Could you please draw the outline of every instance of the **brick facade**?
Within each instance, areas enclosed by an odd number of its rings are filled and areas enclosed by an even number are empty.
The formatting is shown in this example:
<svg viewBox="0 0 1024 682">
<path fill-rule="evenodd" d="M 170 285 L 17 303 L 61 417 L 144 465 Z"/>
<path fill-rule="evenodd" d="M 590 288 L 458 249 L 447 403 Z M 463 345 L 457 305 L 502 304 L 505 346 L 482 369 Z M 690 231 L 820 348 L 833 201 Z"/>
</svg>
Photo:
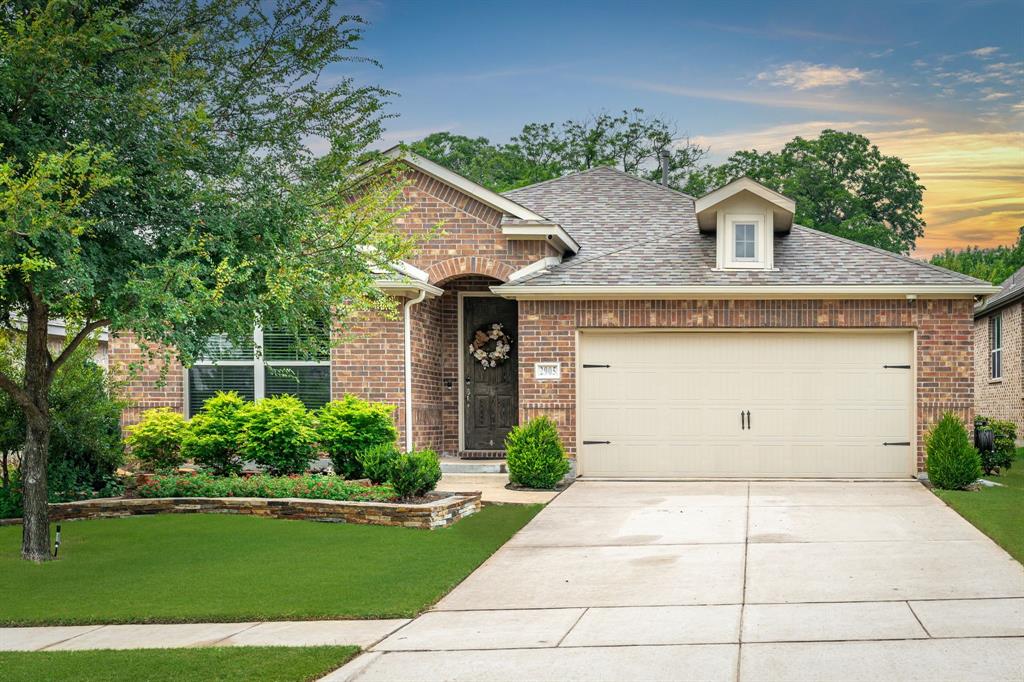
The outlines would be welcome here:
<svg viewBox="0 0 1024 682">
<path fill-rule="evenodd" d="M 990 356 L 990 327 L 992 315 L 983 316 L 974 322 L 975 368 L 975 393 L 977 413 L 991 417 L 1016 422 L 1018 438 L 1024 438 L 1024 303 L 1015 303 L 996 312 L 1002 315 L 1002 377 L 998 380 L 991 379 Z"/>
<path fill-rule="evenodd" d="M 162 353 L 159 349 L 154 349 L 152 358 L 140 349 L 134 336 L 129 333 L 121 333 L 109 339 L 108 348 L 109 368 L 113 377 L 124 383 L 124 391 L 131 404 L 122 412 L 122 425 L 129 425 L 138 422 L 142 413 L 150 408 L 166 407 L 185 413 L 184 369 L 177 361 L 161 357 Z"/>
<path fill-rule="evenodd" d="M 972 300 L 892 300 L 729 300 L 599 301 L 521 301 L 519 305 L 520 421 L 545 413 L 557 421 L 568 451 L 574 455 L 576 433 L 576 330 L 592 328 L 776 328 L 780 329 L 887 328 L 915 329 L 917 338 L 917 382 L 918 466 L 924 466 L 923 434 L 944 411 L 953 411 L 966 420 L 973 418 L 973 360 L 971 322 Z M 560 361 L 562 378 L 556 381 L 537 381 L 532 374 L 533 362 Z"/>
</svg>

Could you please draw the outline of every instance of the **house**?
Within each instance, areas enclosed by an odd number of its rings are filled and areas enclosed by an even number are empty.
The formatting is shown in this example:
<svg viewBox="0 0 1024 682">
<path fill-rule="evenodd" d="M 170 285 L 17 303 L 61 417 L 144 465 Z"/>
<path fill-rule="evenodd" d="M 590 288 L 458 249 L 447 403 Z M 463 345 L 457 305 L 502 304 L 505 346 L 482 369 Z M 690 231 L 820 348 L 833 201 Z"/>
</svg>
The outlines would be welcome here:
<svg viewBox="0 0 1024 682">
<path fill-rule="evenodd" d="M 975 401 L 977 414 L 1015 422 L 1018 434 L 1024 435 L 1024 335 L 1024 267 L 1000 284 L 999 292 L 974 309 L 975 372 Z"/>
<path fill-rule="evenodd" d="M 923 468 L 925 430 L 947 409 L 969 419 L 974 403 L 973 309 L 977 299 L 996 290 L 979 280 L 794 224 L 795 202 L 745 177 L 698 199 L 605 166 L 499 195 L 417 155 L 391 150 L 389 154 L 409 169 L 402 229 L 421 234 L 441 221 L 444 229 L 378 284 L 395 298 L 396 316 L 361 320 L 327 357 L 302 361 L 258 329 L 253 342 L 267 347 L 263 360 L 254 360 L 251 349 L 228 350 L 218 362 L 171 369 L 163 386 L 153 389 L 156 368 L 132 384 L 140 408 L 166 405 L 191 413 L 213 390 L 233 388 L 255 398 L 283 391 L 296 392 L 311 406 L 349 392 L 396 405 L 401 445 L 472 457 L 501 456 L 504 437 L 514 425 L 543 414 L 554 419 L 580 475 L 599 477 L 911 477 Z M 140 359 L 131 338 L 114 338 L 110 348 L 112 363 Z M 300 382 L 290 383 L 271 371 L 273 365 L 288 366 Z"/>
</svg>

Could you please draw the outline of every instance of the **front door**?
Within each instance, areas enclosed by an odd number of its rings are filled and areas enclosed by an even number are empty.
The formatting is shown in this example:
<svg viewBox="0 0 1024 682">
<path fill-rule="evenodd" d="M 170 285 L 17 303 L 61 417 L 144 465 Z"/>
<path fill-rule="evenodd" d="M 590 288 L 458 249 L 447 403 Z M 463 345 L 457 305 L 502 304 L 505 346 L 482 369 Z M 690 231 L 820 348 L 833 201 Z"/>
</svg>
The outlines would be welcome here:
<svg viewBox="0 0 1024 682">
<path fill-rule="evenodd" d="M 463 355 L 464 385 L 464 446 L 466 450 L 503 450 L 505 437 L 518 420 L 518 309 L 515 301 L 492 296 L 465 296 L 463 300 L 463 327 L 460 351 Z M 496 323 L 501 324 L 503 330 L 512 343 L 507 359 L 496 362 L 496 367 L 485 366 L 470 353 L 470 346 L 478 331 L 486 331 Z M 489 350 L 495 345 L 491 343 L 484 346 L 484 350 Z"/>
</svg>

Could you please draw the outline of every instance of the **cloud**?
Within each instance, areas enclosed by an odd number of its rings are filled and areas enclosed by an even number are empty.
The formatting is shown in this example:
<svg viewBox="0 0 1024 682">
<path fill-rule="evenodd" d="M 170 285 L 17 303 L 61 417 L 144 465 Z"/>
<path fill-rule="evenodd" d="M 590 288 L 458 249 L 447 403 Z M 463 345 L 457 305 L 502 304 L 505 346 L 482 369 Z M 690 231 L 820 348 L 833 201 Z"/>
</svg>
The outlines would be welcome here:
<svg viewBox="0 0 1024 682">
<path fill-rule="evenodd" d="M 988 247 L 1014 243 L 1019 225 L 1024 225 L 1024 193 L 1021 179 L 1024 175 L 1024 132 L 1004 132 L 937 131 L 919 118 L 890 122 L 857 120 L 823 119 L 694 137 L 693 142 L 711 146 L 716 161 L 739 149 L 777 150 L 796 135 L 815 136 L 824 128 L 855 131 L 866 135 L 884 154 L 896 156 L 907 162 L 926 188 L 924 199 L 924 217 L 927 223 L 926 235 L 918 241 L 914 256 L 925 258 L 948 247 L 957 248 L 973 245 Z"/>
<path fill-rule="evenodd" d="M 999 47 L 987 46 L 968 51 L 967 54 L 980 58 L 988 58 L 999 52 Z"/>
<path fill-rule="evenodd" d="M 876 59 L 883 58 L 891 55 L 894 51 L 891 47 L 886 49 L 872 52 L 869 53 L 869 57 Z"/>
<path fill-rule="evenodd" d="M 754 35 L 760 38 L 767 38 L 783 40 L 796 39 L 813 41 L 838 42 L 861 44 L 880 44 L 880 40 L 853 35 L 846 33 L 836 33 L 805 29 L 789 26 L 769 26 L 761 25 L 753 26 L 717 23 L 698 20 L 691 20 L 691 26 L 738 34 Z"/>
<path fill-rule="evenodd" d="M 791 87 L 799 91 L 824 87 L 836 87 L 866 81 L 871 74 L 858 68 L 847 68 L 839 66 L 831 66 L 823 64 L 811 64 L 803 62 L 794 62 L 769 71 L 759 73 L 756 79 L 768 82 L 773 85 Z"/>
</svg>

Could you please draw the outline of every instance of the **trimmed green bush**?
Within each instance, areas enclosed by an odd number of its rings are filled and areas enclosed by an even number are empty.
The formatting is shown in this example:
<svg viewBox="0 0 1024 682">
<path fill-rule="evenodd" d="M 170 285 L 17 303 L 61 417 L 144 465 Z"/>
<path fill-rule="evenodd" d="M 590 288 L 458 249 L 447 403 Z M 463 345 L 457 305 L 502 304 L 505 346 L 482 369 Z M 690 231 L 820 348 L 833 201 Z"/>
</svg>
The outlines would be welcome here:
<svg viewBox="0 0 1024 682">
<path fill-rule="evenodd" d="M 289 395 L 266 398 L 254 403 L 246 403 L 239 413 L 243 425 L 240 438 L 242 456 L 265 468 L 272 474 L 296 474 L 304 472 L 317 454 L 315 420 L 313 415 L 297 397 Z"/>
<path fill-rule="evenodd" d="M 978 452 L 970 442 L 964 423 L 954 414 L 947 411 L 926 436 L 926 447 L 927 457 L 926 466 L 929 479 L 933 485 L 941 489 L 954 490 L 964 489 L 975 482 L 981 474 L 981 460 Z"/>
<path fill-rule="evenodd" d="M 243 425 L 241 411 L 247 403 L 236 391 L 219 392 L 205 401 L 201 412 L 193 416 L 189 424 L 188 434 L 182 444 L 182 452 L 183 456 L 219 475 L 241 472 L 243 462 L 240 455 L 240 435 Z"/>
<path fill-rule="evenodd" d="M 144 465 L 157 469 L 173 468 L 183 463 L 182 444 L 188 432 L 188 424 L 181 414 L 168 408 L 157 408 L 145 411 L 140 422 L 127 428 L 128 436 L 124 439 L 133 456 Z"/>
<path fill-rule="evenodd" d="M 531 488 L 549 489 L 555 487 L 568 472 L 570 468 L 555 422 L 546 416 L 540 416 L 529 421 L 525 424 L 514 427 L 505 439 L 506 455 L 510 481 L 515 484 Z"/>
<path fill-rule="evenodd" d="M 1000 420 L 982 416 L 975 416 L 975 428 L 991 430 L 994 436 L 995 446 L 994 451 L 988 452 L 984 451 L 980 452 L 982 468 L 986 475 L 997 474 L 1010 468 L 1015 457 L 1017 433 L 1015 423 L 1011 421 Z"/>
<path fill-rule="evenodd" d="M 375 484 L 381 484 L 387 482 L 390 475 L 391 467 L 394 462 L 401 454 L 397 447 L 394 443 L 384 443 L 369 448 L 359 454 L 357 458 L 362 468 L 363 476 Z"/>
<path fill-rule="evenodd" d="M 135 493 L 140 497 L 242 497 L 324 499 L 343 501 L 389 501 L 395 499 L 395 492 L 388 486 L 367 486 L 354 483 L 331 475 L 272 476 L 263 474 L 246 477 L 232 476 L 216 477 L 204 472 L 193 474 L 157 475 L 150 481 L 139 486 Z"/>
<path fill-rule="evenodd" d="M 437 454 L 431 450 L 422 450 L 399 455 L 392 460 L 388 468 L 388 482 L 399 498 L 405 499 L 423 496 L 435 488 L 442 475 Z"/>
<path fill-rule="evenodd" d="M 328 402 L 317 413 L 318 422 L 317 433 L 320 446 L 330 458 L 336 473 L 347 478 L 361 478 L 365 474 L 359 460 L 359 454 L 377 445 L 395 442 L 398 434 L 392 417 L 395 406 L 367 401 L 352 395 L 346 395 L 340 400 Z"/>
</svg>

